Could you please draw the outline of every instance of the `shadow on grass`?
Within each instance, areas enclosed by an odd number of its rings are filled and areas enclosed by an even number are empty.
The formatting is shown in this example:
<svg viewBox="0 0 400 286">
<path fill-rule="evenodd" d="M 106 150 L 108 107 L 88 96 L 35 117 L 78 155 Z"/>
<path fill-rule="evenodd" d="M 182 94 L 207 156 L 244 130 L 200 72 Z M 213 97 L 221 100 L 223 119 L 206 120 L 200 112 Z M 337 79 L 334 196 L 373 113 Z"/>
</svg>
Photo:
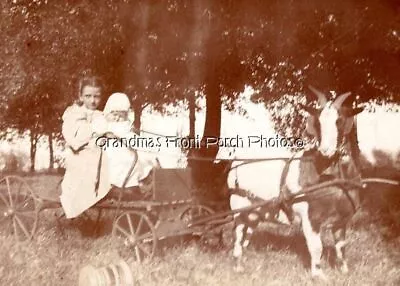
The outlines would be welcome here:
<svg viewBox="0 0 400 286">
<path fill-rule="evenodd" d="M 287 252 L 296 256 L 305 268 L 310 268 L 310 260 L 306 244 L 304 237 L 301 233 L 297 233 L 293 235 L 289 236 L 283 236 L 274 234 L 264 231 L 256 231 L 252 237 L 251 243 L 254 248 L 257 252 L 265 251 L 266 252 L 271 251 L 276 252 L 280 252 L 282 251 Z"/>
</svg>

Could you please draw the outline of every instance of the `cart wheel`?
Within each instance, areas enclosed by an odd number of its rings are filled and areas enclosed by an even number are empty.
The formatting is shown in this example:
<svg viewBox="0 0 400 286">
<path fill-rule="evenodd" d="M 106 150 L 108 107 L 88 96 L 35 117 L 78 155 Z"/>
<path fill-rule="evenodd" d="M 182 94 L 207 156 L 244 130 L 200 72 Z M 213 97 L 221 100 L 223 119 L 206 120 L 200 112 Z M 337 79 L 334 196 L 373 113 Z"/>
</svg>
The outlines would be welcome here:
<svg viewBox="0 0 400 286">
<path fill-rule="evenodd" d="M 212 224 L 205 223 L 197 226 L 190 227 L 192 231 L 192 235 L 198 238 L 198 242 L 202 245 L 206 247 L 213 247 L 221 244 L 221 231 L 215 231 L 215 226 Z M 194 205 L 186 208 L 182 213 L 180 217 L 183 222 L 187 225 L 196 221 L 197 220 L 205 218 L 215 213 L 212 209 L 206 206 L 202 205 Z"/>
<path fill-rule="evenodd" d="M 197 219 L 200 219 L 208 216 L 214 213 L 214 211 L 210 208 L 206 206 L 202 205 L 193 205 L 188 207 L 184 210 L 180 216 L 180 219 L 186 223 L 184 224 L 189 224 L 193 222 Z"/>
<path fill-rule="evenodd" d="M 119 215 L 114 222 L 112 234 L 115 238 L 124 240 L 124 245 L 129 247 L 130 249 L 134 250 L 134 257 L 136 261 L 141 262 L 146 258 L 150 259 L 154 256 L 157 244 L 157 239 L 155 229 L 153 224 L 147 215 L 141 212 L 135 211 L 127 211 Z"/>
<path fill-rule="evenodd" d="M 0 180 L 0 233 L 7 235 L 14 234 L 18 241 L 24 241 L 32 239 L 37 226 L 39 208 L 38 200 L 30 187 L 23 178 L 16 176 L 6 176 Z"/>
</svg>

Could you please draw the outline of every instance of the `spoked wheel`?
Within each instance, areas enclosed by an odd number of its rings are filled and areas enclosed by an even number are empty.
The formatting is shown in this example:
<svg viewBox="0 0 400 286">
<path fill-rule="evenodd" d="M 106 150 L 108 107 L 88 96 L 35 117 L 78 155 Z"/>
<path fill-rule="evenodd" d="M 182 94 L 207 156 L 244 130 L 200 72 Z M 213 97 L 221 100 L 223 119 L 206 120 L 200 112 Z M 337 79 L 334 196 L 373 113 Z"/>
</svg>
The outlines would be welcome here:
<svg viewBox="0 0 400 286">
<path fill-rule="evenodd" d="M 214 211 L 210 208 L 206 206 L 202 205 L 193 205 L 188 207 L 181 213 L 180 218 L 183 221 L 187 224 L 189 224 L 194 222 L 199 219 L 204 218 L 214 213 Z"/>
<path fill-rule="evenodd" d="M 113 237 L 123 241 L 124 245 L 133 251 L 134 257 L 136 261 L 141 262 L 145 259 L 151 259 L 155 254 L 157 243 L 157 238 L 154 226 L 153 224 L 147 215 L 138 211 L 126 211 L 117 217 L 113 225 Z"/>
<path fill-rule="evenodd" d="M 202 224 L 196 226 L 196 225 L 190 227 L 193 235 L 198 237 L 199 241 L 202 245 L 209 246 L 214 246 L 220 244 L 221 240 L 221 232 L 215 233 L 215 227 L 211 222 Z M 210 208 L 206 206 L 202 205 L 194 205 L 190 206 L 183 211 L 180 217 L 183 222 L 187 225 L 194 223 L 211 215 L 215 212 Z"/>
<path fill-rule="evenodd" d="M 7 235 L 14 234 L 18 241 L 26 241 L 32 239 L 33 236 L 36 230 L 38 219 L 39 205 L 36 196 L 30 187 L 23 178 L 16 176 L 6 176 L 0 180 L 0 233 Z"/>
</svg>

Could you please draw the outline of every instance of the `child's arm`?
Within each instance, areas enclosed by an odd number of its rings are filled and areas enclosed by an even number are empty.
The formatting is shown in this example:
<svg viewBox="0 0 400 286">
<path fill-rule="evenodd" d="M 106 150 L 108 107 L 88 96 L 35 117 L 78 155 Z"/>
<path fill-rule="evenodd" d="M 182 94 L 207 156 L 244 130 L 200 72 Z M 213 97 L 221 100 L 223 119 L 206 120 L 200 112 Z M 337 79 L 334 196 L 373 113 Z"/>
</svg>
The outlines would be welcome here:
<svg viewBox="0 0 400 286">
<path fill-rule="evenodd" d="M 80 110 L 77 106 L 72 106 L 67 108 L 62 117 L 63 121 L 62 130 L 62 134 L 66 142 L 71 148 L 74 151 L 78 151 L 88 144 L 92 136 L 92 130 L 91 125 L 88 121 L 85 113 Z"/>
</svg>

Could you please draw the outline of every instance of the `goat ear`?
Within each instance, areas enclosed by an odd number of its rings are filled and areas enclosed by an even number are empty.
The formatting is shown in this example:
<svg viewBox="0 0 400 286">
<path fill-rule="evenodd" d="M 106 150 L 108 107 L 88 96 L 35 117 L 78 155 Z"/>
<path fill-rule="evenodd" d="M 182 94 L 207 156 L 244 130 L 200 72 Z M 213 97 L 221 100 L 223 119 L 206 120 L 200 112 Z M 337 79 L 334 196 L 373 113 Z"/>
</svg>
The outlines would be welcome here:
<svg viewBox="0 0 400 286">
<path fill-rule="evenodd" d="M 301 104 L 300 103 L 300 107 L 305 110 L 305 111 L 311 115 L 315 116 L 316 115 L 318 114 L 318 110 L 310 106 L 305 105 Z"/>
<path fill-rule="evenodd" d="M 342 114 L 346 117 L 352 117 L 358 114 L 363 111 L 364 108 L 362 107 L 358 107 L 360 108 L 344 108 L 342 112 Z"/>
</svg>

